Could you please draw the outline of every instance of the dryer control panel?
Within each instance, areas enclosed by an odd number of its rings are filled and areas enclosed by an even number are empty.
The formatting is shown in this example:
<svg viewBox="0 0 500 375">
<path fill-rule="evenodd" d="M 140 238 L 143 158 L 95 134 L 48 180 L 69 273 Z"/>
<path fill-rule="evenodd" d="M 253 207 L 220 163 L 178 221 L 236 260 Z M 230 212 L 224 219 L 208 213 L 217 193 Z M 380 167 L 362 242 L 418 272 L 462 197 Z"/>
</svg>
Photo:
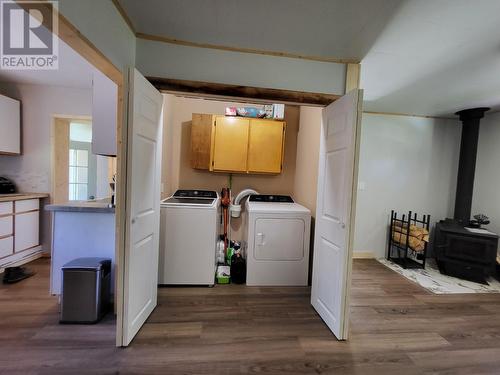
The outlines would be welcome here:
<svg viewBox="0 0 500 375">
<path fill-rule="evenodd" d="M 264 202 L 283 203 L 294 203 L 294 201 L 291 196 L 283 195 L 262 195 L 258 194 L 260 195 L 252 195 L 249 197 L 249 201 L 252 202 Z"/>
</svg>

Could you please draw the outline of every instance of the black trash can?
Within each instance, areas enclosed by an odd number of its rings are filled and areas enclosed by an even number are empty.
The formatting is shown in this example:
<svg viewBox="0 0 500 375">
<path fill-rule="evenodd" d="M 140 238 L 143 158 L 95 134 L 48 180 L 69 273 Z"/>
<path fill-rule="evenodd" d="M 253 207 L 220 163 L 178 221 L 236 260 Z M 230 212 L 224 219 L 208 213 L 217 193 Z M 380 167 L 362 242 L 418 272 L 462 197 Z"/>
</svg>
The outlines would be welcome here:
<svg viewBox="0 0 500 375">
<path fill-rule="evenodd" d="M 105 315 L 109 308 L 110 302 L 111 259 L 107 258 L 78 258 L 65 264 L 62 268 L 61 314 L 60 323 L 70 323 L 89 324 L 96 323 Z"/>
</svg>

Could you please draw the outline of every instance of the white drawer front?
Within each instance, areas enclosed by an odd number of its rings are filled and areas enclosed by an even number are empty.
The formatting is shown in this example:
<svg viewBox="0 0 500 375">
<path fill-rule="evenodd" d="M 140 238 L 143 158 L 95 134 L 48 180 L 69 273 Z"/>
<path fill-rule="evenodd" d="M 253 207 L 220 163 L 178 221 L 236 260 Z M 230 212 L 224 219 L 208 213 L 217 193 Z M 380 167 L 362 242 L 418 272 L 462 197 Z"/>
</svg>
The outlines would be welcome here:
<svg viewBox="0 0 500 375">
<path fill-rule="evenodd" d="M 13 213 L 13 202 L 0 202 L 0 216 Z"/>
<path fill-rule="evenodd" d="M 3 216 L 5 217 L 0 217 L 0 237 L 1 237 L 13 234 L 13 216 Z"/>
<path fill-rule="evenodd" d="M 13 253 L 13 238 L 12 236 L 0 239 L 0 258 L 1 258 L 12 255 Z"/>
<path fill-rule="evenodd" d="M 39 199 L 30 199 L 26 200 L 23 200 L 15 201 L 15 211 L 16 213 L 30 211 L 39 209 Z"/>
<path fill-rule="evenodd" d="M 33 212 L 17 214 L 15 218 L 15 252 L 17 252 L 39 245 L 39 211 L 35 211 Z"/>
</svg>

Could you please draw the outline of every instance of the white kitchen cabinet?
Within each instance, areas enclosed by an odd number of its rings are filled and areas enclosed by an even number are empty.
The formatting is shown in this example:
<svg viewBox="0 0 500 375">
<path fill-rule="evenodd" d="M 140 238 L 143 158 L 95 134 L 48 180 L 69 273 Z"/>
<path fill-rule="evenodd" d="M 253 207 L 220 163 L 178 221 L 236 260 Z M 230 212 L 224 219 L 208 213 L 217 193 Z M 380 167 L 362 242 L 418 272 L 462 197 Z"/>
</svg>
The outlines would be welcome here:
<svg viewBox="0 0 500 375">
<path fill-rule="evenodd" d="M 4 237 L 13 234 L 13 216 L 2 216 L 4 217 L 0 217 L 0 237 Z"/>
<path fill-rule="evenodd" d="M 21 154 L 21 134 L 20 111 L 20 101 L 8 97 L 0 94 L 0 154 L 11 155 L 17 155 Z"/>
<path fill-rule="evenodd" d="M 13 202 L 9 201 L 5 202 L 0 202 L 0 216 L 11 214 L 13 213 Z"/>
<path fill-rule="evenodd" d="M 13 254 L 13 236 L 7 236 L 9 237 L 0 238 L 0 260 Z"/>
<path fill-rule="evenodd" d="M 95 72 L 93 76 L 92 111 L 92 154 L 108 156 L 116 156 L 117 152 L 117 114 L 118 86 L 106 76 L 99 72 Z"/>
<path fill-rule="evenodd" d="M 18 213 L 26 212 L 28 211 L 39 210 L 39 199 L 26 199 L 24 200 L 19 200 L 15 202 L 15 212 Z"/>
<path fill-rule="evenodd" d="M 15 197 L 9 201 L 5 200 L 0 201 L 0 272 L 5 267 L 24 264 L 41 256 L 42 250 L 40 243 L 40 199 L 48 197 L 48 194 L 41 194 L 33 193 Z"/>
<path fill-rule="evenodd" d="M 15 252 L 19 252 L 39 245 L 39 211 L 31 211 L 33 212 L 21 213 L 15 215 Z"/>
</svg>

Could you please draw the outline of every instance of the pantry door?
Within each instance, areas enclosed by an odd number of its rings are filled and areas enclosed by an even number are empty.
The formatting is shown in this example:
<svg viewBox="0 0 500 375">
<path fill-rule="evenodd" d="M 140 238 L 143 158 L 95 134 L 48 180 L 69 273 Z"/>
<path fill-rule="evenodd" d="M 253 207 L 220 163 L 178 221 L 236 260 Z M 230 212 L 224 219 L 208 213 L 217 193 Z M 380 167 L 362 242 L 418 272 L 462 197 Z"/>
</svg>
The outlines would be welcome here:
<svg viewBox="0 0 500 375">
<path fill-rule="evenodd" d="M 362 114 L 362 90 L 353 90 L 325 108 L 323 114 L 320 146 L 316 219 L 315 232 L 311 303 L 338 340 L 346 340 L 348 335 L 349 311 L 349 292 L 351 280 L 352 254 L 355 209 L 361 114 Z"/>
<path fill-rule="evenodd" d="M 117 342 L 119 346 L 127 346 L 132 340 L 156 306 L 157 302 L 158 259 L 159 239 L 162 133 L 162 112 L 163 96 L 134 68 L 129 75 L 129 103 L 127 165 L 125 244 L 123 268 L 123 297 L 117 311 L 118 315 Z"/>
</svg>

